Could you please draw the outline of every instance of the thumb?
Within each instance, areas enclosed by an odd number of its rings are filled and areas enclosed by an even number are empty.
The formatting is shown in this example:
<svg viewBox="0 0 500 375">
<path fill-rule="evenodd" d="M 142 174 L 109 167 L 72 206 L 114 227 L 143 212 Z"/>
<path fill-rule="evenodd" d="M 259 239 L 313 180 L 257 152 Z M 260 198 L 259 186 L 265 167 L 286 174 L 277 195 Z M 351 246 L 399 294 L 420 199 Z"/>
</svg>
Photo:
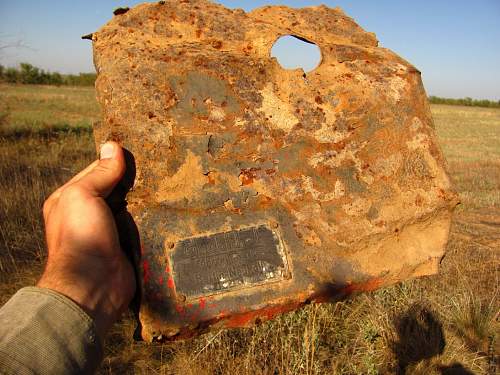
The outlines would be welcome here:
<svg viewBox="0 0 500 375">
<path fill-rule="evenodd" d="M 108 196 L 123 176 L 125 171 L 125 161 L 122 148 L 115 142 L 107 142 L 100 148 L 100 159 L 97 165 L 76 183 L 80 185 L 87 190 L 91 192 L 95 195 L 104 198 Z"/>
</svg>

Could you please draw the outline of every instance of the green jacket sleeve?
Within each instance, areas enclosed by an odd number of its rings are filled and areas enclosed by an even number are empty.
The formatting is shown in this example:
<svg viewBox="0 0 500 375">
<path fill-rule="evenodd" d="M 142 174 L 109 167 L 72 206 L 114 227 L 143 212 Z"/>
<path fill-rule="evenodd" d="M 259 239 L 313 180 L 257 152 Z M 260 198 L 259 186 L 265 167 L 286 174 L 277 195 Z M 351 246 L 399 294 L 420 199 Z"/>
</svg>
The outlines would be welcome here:
<svg viewBox="0 0 500 375">
<path fill-rule="evenodd" d="M 96 333 L 93 321 L 78 305 L 68 298 L 54 291 L 48 289 L 32 287 L 20 289 L 0 310 L 0 374 L 90 374 L 94 372 L 99 364 L 102 356 L 102 348 Z"/>
</svg>

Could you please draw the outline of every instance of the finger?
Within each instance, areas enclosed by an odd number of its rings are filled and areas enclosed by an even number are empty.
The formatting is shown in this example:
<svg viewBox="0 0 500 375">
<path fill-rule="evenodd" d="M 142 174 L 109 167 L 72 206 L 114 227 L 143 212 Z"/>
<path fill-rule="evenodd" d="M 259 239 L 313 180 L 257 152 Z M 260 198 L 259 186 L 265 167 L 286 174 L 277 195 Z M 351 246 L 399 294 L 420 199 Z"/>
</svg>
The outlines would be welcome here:
<svg viewBox="0 0 500 375">
<path fill-rule="evenodd" d="M 84 176 L 90 172 L 99 162 L 99 160 L 96 160 L 93 162 L 84 169 L 74 176 L 66 183 L 59 189 L 62 189 L 67 186 L 78 181 Z"/>
<path fill-rule="evenodd" d="M 74 176 L 68 181 L 63 185 L 56 189 L 49 198 L 57 198 L 64 189 L 68 186 L 78 181 L 87 174 L 96 166 L 98 165 L 99 161 L 100 160 L 96 160 L 93 162 L 84 169 Z"/>
<path fill-rule="evenodd" d="M 58 188 L 45 200 L 43 209 L 44 217 L 46 217 L 46 213 L 50 211 L 54 203 L 60 196 L 63 190 L 73 183 L 78 181 L 84 176 L 92 170 L 100 161 L 96 160 L 84 169 L 74 176 L 67 182 L 63 185 Z"/>
<path fill-rule="evenodd" d="M 94 195 L 106 198 L 121 179 L 125 171 L 125 160 L 123 151 L 119 145 L 115 142 L 106 142 L 101 148 L 100 159 L 97 164 L 86 174 L 73 184 L 77 184 L 82 186 Z"/>
</svg>

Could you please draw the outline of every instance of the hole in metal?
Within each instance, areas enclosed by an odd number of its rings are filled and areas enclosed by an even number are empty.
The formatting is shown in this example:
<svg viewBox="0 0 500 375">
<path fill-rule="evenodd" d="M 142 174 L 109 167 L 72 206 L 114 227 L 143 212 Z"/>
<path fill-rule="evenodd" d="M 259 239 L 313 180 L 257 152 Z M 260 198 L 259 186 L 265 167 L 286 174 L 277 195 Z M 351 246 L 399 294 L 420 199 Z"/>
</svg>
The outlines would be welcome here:
<svg viewBox="0 0 500 375">
<path fill-rule="evenodd" d="M 305 72 L 309 72 L 315 69 L 321 62 L 321 52 L 319 47 L 315 44 L 307 40 L 297 36 L 290 35 L 286 35 L 279 38 L 274 44 L 271 50 L 271 57 L 276 57 L 280 65 L 285 69 L 293 69 L 302 68 Z"/>
</svg>

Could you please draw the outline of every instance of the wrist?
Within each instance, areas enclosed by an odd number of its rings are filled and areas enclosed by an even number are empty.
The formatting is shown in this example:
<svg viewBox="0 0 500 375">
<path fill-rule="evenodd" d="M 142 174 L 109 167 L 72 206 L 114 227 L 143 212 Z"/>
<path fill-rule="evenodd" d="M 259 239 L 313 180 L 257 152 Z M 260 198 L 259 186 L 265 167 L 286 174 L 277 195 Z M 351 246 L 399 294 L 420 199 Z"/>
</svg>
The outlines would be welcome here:
<svg viewBox="0 0 500 375">
<path fill-rule="evenodd" d="M 99 269 L 98 265 L 93 265 L 93 267 L 83 267 L 79 269 L 93 270 L 82 275 L 72 270 L 70 266 L 60 268 L 49 263 L 37 285 L 39 287 L 50 289 L 59 293 L 69 298 L 74 302 L 93 319 L 97 333 L 102 343 L 107 332 L 112 325 L 118 318 L 124 308 L 123 304 L 113 299 L 114 294 L 112 288 L 114 285 L 104 278 L 109 277 L 109 270 Z"/>
</svg>

